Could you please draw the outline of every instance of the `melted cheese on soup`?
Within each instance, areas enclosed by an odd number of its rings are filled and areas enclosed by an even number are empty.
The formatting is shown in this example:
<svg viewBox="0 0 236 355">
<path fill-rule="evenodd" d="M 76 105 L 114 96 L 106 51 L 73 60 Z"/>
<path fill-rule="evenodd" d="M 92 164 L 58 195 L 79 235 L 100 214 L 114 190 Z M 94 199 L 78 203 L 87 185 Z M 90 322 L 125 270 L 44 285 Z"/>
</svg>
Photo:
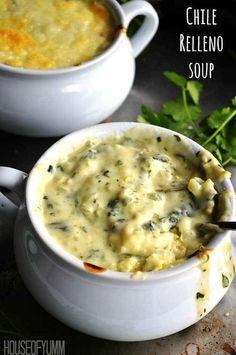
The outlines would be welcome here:
<svg viewBox="0 0 236 355">
<path fill-rule="evenodd" d="M 0 0 L 0 62 L 11 66 L 35 69 L 41 69 L 60 68 L 78 65 L 91 59 L 100 54 L 111 45 L 115 34 L 115 25 L 111 14 L 101 1 L 97 0 Z"/>
<path fill-rule="evenodd" d="M 68 252 L 92 264 L 109 269 L 128 272 L 159 270 L 176 265 L 184 260 L 208 242 L 212 234 L 212 229 L 199 228 L 199 224 L 211 222 L 215 205 L 214 198 L 217 193 L 212 178 L 222 180 L 229 176 L 211 155 L 194 154 L 189 146 L 177 135 L 170 137 L 158 136 L 150 130 L 145 131 L 136 128 L 129 131 L 123 136 L 115 136 L 99 141 L 90 139 L 66 158 L 46 168 L 50 178 L 44 189 L 41 204 L 44 222 L 50 235 Z"/>
</svg>

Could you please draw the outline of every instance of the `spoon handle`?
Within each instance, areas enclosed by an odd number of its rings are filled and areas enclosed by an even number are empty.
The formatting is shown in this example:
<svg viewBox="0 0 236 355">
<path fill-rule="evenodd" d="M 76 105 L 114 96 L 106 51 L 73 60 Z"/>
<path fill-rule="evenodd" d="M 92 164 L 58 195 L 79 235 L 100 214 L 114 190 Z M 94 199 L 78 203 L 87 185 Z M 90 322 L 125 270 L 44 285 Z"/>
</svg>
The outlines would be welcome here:
<svg viewBox="0 0 236 355">
<path fill-rule="evenodd" d="M 220 222 L 217 222 L 217 224 L 220 228 L 225 229 L 227 229 L 236 230 L 236 221 L 224 221 Z"/>
</svg>

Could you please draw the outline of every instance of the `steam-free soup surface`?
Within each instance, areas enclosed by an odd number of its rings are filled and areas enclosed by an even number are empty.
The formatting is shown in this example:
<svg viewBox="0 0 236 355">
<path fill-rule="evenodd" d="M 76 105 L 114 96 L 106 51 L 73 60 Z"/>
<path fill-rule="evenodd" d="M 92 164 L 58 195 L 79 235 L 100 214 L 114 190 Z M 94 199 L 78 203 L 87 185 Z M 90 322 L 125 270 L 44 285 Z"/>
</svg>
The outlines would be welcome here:
<svg viewBox="0 0 236 355">
<path fill-rule="evenodd" d="M 95 0 L 0 0 L 0 62 L 11 66 L 20 67 L 31 69 L 45 69 L 60 68 L 78 65 L 91 59 L 100 54 L 111 45 L 115 34 L 115 26 L 113 18 L 110 12 L 104 5 L 102 1 Z"/>
<path fill-rule="evenodd" d="M 217 193 L 212 179 L 224 179 L 228 175 L 218 164 L 213 157 L 193 153 L 190 147 L 177 135 L 163 137 L 149 130 L 145 131 L 136 128 L 121 136 L 115 136 L 101 140 L 90 140 L 84 143 L 65 159 L 47 166 L 48 173 L 51 177 L 45 187 L 41 201 L 43 212 L 43 221 L 49 233 L 65 250 L 79 258 L 96 265 L 109 269 L 129 272 L 158 270 L 176 265 L 186 259 L 208 241 L 212 233 L 198 228 L 199 224 L 211 221 L 215 205 L 214 198 Z"/>
</svg>

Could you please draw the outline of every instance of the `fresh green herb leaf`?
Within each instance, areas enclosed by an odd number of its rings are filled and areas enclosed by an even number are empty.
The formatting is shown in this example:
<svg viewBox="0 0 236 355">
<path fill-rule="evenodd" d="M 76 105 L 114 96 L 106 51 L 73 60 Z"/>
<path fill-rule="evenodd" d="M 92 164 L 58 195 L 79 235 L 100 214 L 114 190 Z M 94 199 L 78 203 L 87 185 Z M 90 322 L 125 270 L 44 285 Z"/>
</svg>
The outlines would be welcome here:
<svg viewBox="0 0 236 355">
<path fill-rule="evenodd" d="M 230 124 L 226 126 L 225 143 L 225 150 L 227 150 L 230 154 L 232 158 L 236 156 L 236 121 L 232 121 L 234 122 L 230 122 Z"/>
<path fill-rule="evenodd" d="M 191 138 L 194 136 L 193 126 L 186 121 L 181 121 L 177 122 L 173 120 L 170 124 L 170 126 L 169 128 L 173 130 L 183 134 Z"/>
<path fill-rule="evenodd" d="M 142 117 L 148 122 L 152 124 L 157 124 L 159 123 L 159 119 L 157 114 L 152 111 L 151 108 L 145 105 L 142 105 L 141 109 L 142 111 Z"/>
<path fill-rule="evenodd" d="M 232 100 L 232 106 L 235 107 L 236 107 L 236 95 Z"/>
<path fill-rule="evenodd" d="M 210 128 L 214 129 L 219 127 L 225 120 L 228 114 L 229 115 L 231 113 L 231 109 L 228 107 L 226 108 L 224 108 L 220 111 L 213 111 L 207 118 L 207 123 Z"/>
<path fill-rule="evenodd" d="M 170 71 L 166 71 L 163 73 L 165 77 L 166 77 L 171 81 L 178 86 L 182 88 L 186 86 L 187 82 L 187 80 L 182 76 L 174 72 Z"/>
<path fill-rule="evenodd" d="M 210 142 L 220 133 L 222 134 L 224 127 L 235 117 L 236 113 L 236 109 L 228 111 L 229 113 L 225 118 L 221 124 L 210 136 L 206 141 L 201 144 L 204 146 L 205 146 Z M 223 112 L 224 115 L 226 110 L 227 109 L 222 109 L 221 112 Z"/>
<path fill-rule="evenodd" d="M 158 125 L 163 127 L 168 128 L 170 127 L 170 122 L 168 116 L 167 116 L 162 112 L 161 112 L 158 114 L 153 112 L 151 108 L 145 105 L 144 104 L 141 108 L 142 112 L 142 116 L 140 116 L 138 117 L 138 121 L 142 123 L 150 123 L 154 125 Z"/>
<path fill-rule="evenodd" d="M 224 139 L 226 138 L 222 136 L 224 135 L 217 135 L 215 138 L 215 140 L 216 144 L 219 149 L 227 150 L 227 145 L 228 147 L 227 141 Z"/>
<path fill-rule="evenodd" d="M 149 123 L 143 116 L 139 115 L 137 118 L 137 121 L 140 123 Z"/>
<path fill-rule="evenodd" d="M 186 109 L 181 98 L 179 98 L 176 100 L 169 101 L 164 104 L 163 105 L 162 112 L 166 115 L 171 116 L 174 120 L 179 121 L 185 120 L 190 122 L 199 118 L 201 113 L 201 108 L 197 105 L 193 105 L 189 104 L 188 106 L 188 110 L 186 110 Z"/>
<path fill-rule="evenodd" d="M 169 101 L 163 104 L 163 110 L 162 108 L 163 113 L 169 116 L 172 116 L 174 120 L 179 121 L 187 118 L 186 115 L 185 110 L 181 102 L 172 100 L 174 101 Z"/>
<path fill-rule="evenodd" d="M 155 112 L 149 107 L 145 105 L 142 106 L 142 115 L 138 116 L 138 121 L 168 128 L 185 135 L 207 148 L 219 161 L 223 165 L 232 164 L 236 165 L 236 122 L 234 119 L 236 116 L 236 96 L 231 101 L 231 106 L 222 108 L 211 112 L 207 117 L 202 117 L 201 108 L 199 103 L 203 85 L 199 82 L 195 80 L 188 80 L 175 72 L 167 71 L 163 73 L 166 78 L 181 88 L 181 95 L 174 100 L 168 101 L 163 104 L 162 108 L 159 112 Z"/>
<path fill-rule="evenodd" d="M 187 88 L 188 92 L 192 99 L 194 103 L 194 104 L 198 105 L 199 104 L 199 100 L 200 94 L 203 88 L 203 86 L 200 82 L 195 80 L 192 80 L 187 82 Z"/>
</svg>

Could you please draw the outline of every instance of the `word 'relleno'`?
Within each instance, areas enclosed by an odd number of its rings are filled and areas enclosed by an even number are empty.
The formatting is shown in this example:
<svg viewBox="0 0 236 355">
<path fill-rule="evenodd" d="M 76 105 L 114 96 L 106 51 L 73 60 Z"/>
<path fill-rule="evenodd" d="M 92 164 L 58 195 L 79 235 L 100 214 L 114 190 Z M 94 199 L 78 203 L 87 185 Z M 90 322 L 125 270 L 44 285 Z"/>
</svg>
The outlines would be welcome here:
<svg viewBox="0 0 236 355">
<path fill-rule="evenodd" d="M 222 52 L 224 47 L 223 38 L 222 36 L 192 36 L 180 34 L 180 52 L 216 52 L 214 51 Z"/>
</svg>

